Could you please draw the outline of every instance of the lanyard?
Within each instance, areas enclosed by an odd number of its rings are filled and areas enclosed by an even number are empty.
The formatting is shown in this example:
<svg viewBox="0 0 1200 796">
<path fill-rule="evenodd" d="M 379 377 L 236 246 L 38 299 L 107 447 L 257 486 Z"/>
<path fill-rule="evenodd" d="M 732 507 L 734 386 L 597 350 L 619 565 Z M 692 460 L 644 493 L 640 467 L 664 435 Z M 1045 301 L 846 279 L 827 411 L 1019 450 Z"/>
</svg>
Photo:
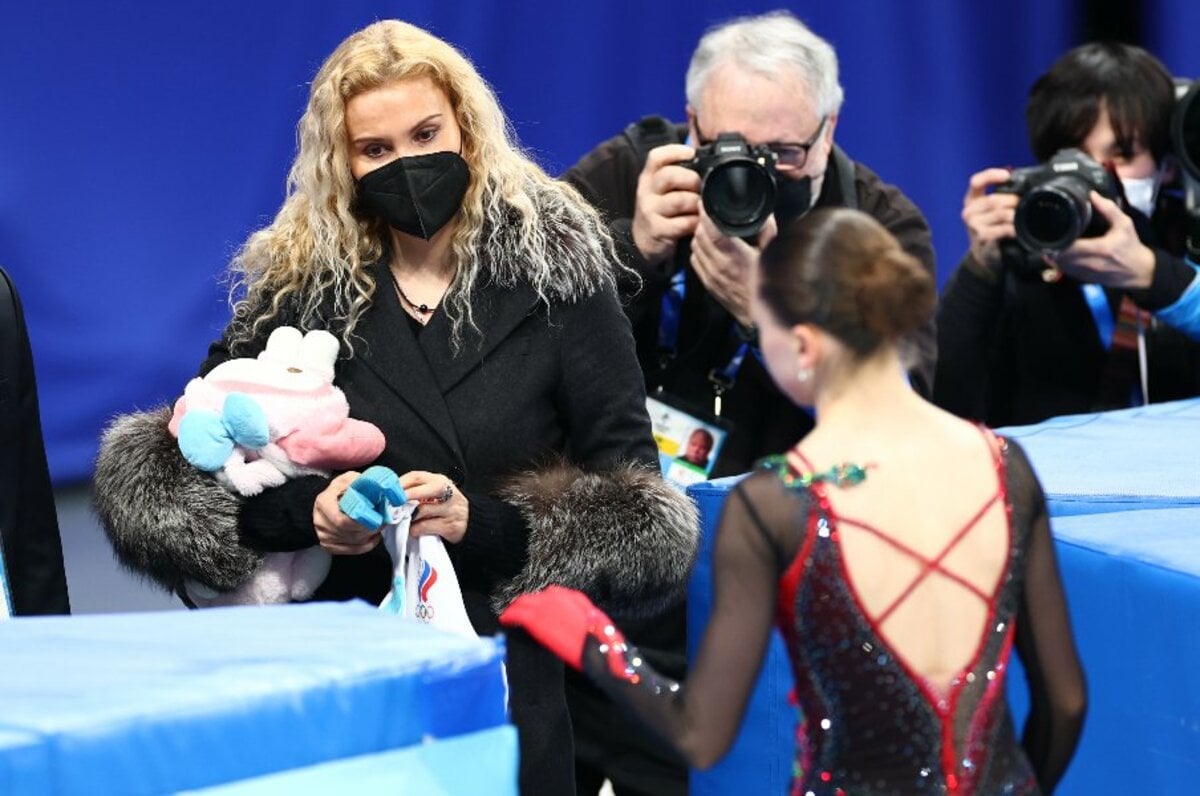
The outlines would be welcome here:
<svg viewBox="0 0 1200 796">
<path fill-rule="evenodd" d="M 747 353 L 752 348 L 748 342 L 743 342 L 723 369 L 712 368 L 707 376 L 713 388 L 714 396 L 713 412 L 717 417 L 721 416 L 723 394 L 733 386 L 738 372 Z"/>
<path fill-rule="evenodd" d="M 1115 326 L 1115 317 L 1103 288 L 1099 285 L 1090 283 L 1081 284 L 1082 292 L 1095 322 L 1102 347 L 1106 351 L 1111 347 Z"/>
<path fill-rule="evenodd" d="M 671 278 L 668 288 L 664 293 L 661 306 L 660 323 L 657 340 L 664 368 L 677 350 L 680 324 L 686 289 L 686 270 L 681 268 Z M 748 342 L 742 342 L 728 362 L 722 367 L 714 367 L 707 376 L 714 393 L 713 413 L 720 418 L 722 407 L 722 395 L 733 387 L 742 364 L 748 352 L 752 351 L 762 360 L 759 351 Z"/>
<path fill-rule="evenodd" d="M 673 355 L 677 346 L 679 329 L 685 293 L 685 271 L 681 269 L 672 276 L 667 290 L 663 295 L 660 318 L 660 325 L 658 333 L 658 347 L 665 357 Z"/>
</svg>

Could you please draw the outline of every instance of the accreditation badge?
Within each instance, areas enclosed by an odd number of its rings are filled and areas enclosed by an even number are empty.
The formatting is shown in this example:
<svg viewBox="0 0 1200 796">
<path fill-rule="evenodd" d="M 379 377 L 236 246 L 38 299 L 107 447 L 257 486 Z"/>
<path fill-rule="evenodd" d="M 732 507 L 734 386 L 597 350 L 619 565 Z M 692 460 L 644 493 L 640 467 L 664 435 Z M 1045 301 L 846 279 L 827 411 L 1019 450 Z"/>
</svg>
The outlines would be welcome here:
<svg viewBox="0 0 1200 796">
<path fill-rule="evenodd" d="M 722 447 L 732 429 L 728 421 L 687 405 L 663 393 L 659 392 L 647 398 L 647 408 L 651 419 L 652 431 L 658 449 L 661 472 L 667 481 L 682 489 L 692 484 L 708 480 L 719 458 Z"/>
</svg>

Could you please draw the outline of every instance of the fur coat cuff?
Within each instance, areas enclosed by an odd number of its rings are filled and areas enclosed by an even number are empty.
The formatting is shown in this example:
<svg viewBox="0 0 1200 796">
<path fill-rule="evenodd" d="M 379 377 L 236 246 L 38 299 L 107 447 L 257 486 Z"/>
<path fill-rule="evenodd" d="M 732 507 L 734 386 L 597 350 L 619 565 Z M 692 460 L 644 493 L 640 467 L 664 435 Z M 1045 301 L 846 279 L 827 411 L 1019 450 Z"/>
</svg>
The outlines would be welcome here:
<svg viewBox="0 0 1200 796">
<path fill-rule="evenodd" d="M 612 617 L 633 618 L 652 616 L 682 597 L 696 553 L 699 535 L 698 512 L 691 499 L 665 482 L 656 471 L 631 465 L 607 473 L 586 473 L 573 465 L 561 464 L 514 477 L 500 490 L 499 498 L 519 507 L 530 529 L 526 567 L 494 593 L 491 606 L 499 613 L 515 596 L 557 584 L 581 590 Z"/>
<path fill-rule="evenodd" d="M 263 557 L 239 543 L 238 518 L 241 499 L 220 485 L 215 479 L 193 467 L 184 459 L 167 427 L 171 414 L 169 408 L 120 416 L 103 433 L 94 476 L 94 500 L 98 515 L 121 565 L 181 594 L 185 580 L 194 580 L 218 591 L 231 591 L 249 578 L 258 568 Z"/>
</svg>

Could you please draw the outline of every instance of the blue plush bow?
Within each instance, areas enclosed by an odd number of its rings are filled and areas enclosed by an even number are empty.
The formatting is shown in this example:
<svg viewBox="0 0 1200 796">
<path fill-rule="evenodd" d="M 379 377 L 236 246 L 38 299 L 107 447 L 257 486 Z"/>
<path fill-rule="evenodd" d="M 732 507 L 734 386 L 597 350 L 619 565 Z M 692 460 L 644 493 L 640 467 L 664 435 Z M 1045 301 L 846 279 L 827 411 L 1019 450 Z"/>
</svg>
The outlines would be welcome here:
<svg viewBox="0 0 1200 796">
<path fill-rule="evenodd" d="M 178 444 L 185 459 L 199 470 L 212 473 L 221 470 L 237 445 L 252 450 L 259 450 L 270 442 L 268 422 L 264 411 L 254 399 L 243 393 L 230 393 L 225 400 L 220 414 L 210 410 L 194 409 L 185 413 L 179 425 Z"/>
</svg>

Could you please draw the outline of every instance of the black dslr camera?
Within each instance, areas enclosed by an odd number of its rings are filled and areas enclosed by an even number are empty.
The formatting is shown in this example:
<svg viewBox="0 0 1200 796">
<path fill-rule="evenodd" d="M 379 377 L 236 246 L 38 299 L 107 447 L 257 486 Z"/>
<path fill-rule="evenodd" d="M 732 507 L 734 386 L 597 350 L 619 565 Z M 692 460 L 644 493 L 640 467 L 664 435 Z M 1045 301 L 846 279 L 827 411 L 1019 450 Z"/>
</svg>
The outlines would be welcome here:
<svg viewBox="0 0 1200 796">
<path fill-rule="evenodd" d="M 1200 81 L 1177 80 L 1177 104 L 1172 121 L 1172 142 L 1173 148 L 1183 167 L 1183 182 L 1188 218 L 1186 244 L 1189 257 L 1195 261 L 1200 261 Z"/>
<path fill-rule="evenodd" d="M 751 147 L 743 136 L 734 132 L 720 133 L 716 140 L 697 149 L 694 159 L 677 164 L 696 171 L 702 179 L 701 197 L 706 212 L 720 231 L 726 236 L 753 239 L 774 211 L 776 192 L 775 154 L 765 145 Z"/>
<path fill-rule="evenodd" d="M 1108 228 L 1108 220 L 1094 211 L 1088 194 L 1093 190 L 1114 201 L 1122 200 L 1123 194 L 1114 176 L 1101 165 L 1078 149 L 1061 149 L 1044 164 L 1014 170 L 1007 182 L 996 188 L 997 192 L 1013 193 L 1021 197 L 1016 209 L 1015 226 L 1017 239 L 1024 248 L 1034 253 L 1051 253 L 1061 251 L 1071 246 L 1077 238 L 1101 236 Z"/>
<path fill-rule="evenodd" d="M 1178 101 L 1172 122 L 1172 142 L 1174 151 L 1180 159 L 1188 176 L 1196 180 L 1200 180 L 1200 80 L 1194 81 L 1177 80 L 1177 97 Z"/>
</svg>

